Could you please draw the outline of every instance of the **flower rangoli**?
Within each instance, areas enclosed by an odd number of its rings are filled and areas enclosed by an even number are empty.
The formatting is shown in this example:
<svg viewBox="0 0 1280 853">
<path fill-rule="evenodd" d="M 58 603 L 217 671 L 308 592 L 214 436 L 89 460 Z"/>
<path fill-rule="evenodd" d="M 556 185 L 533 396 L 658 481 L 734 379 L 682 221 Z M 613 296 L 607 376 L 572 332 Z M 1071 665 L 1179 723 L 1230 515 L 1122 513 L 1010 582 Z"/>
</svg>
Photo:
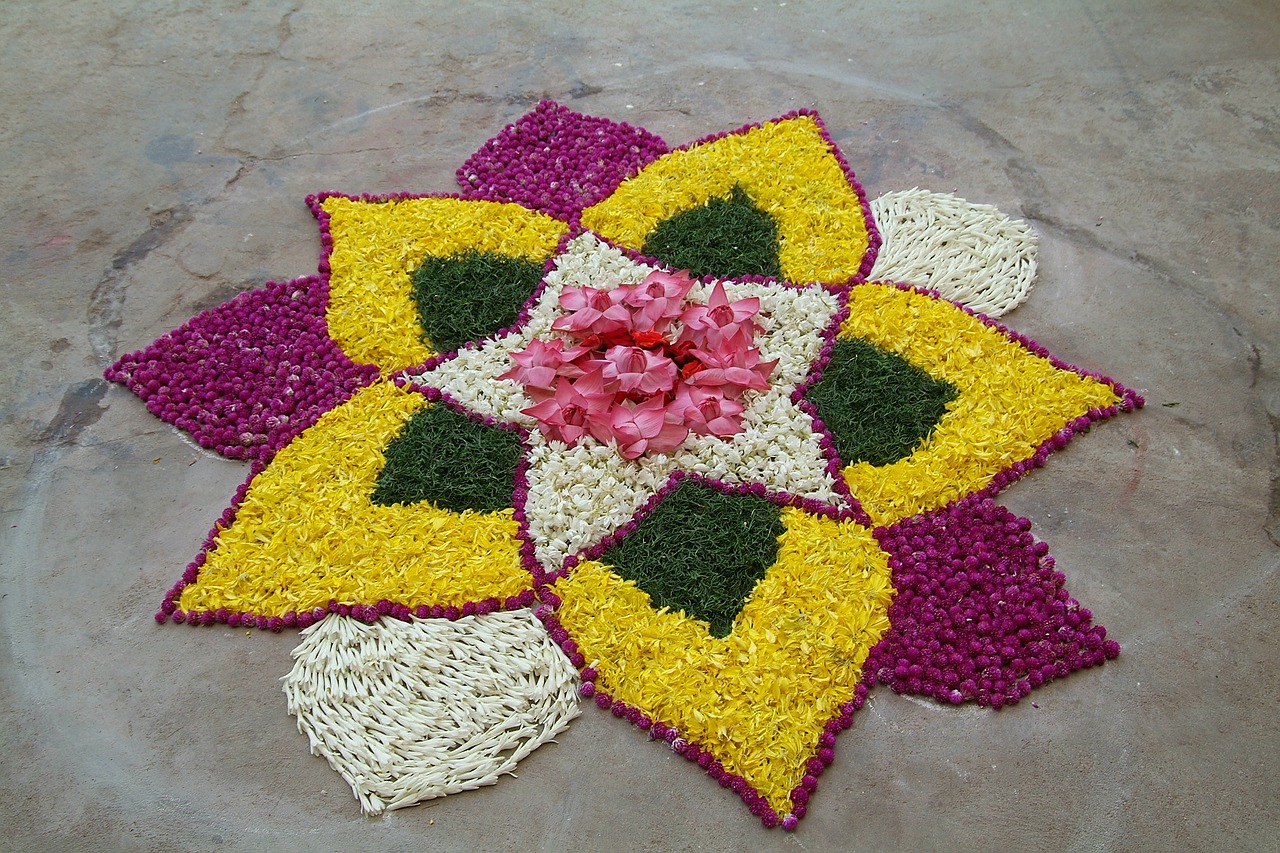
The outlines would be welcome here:
<svg viewBox="0 0 1280 853">
<path fill-rule="evenodd" d="M 324 247 L 318 275 L 267 285 L 197 317 L 106 371 L 206 448 L 254 463 L 249 477 L 157 614 L 157 621 L 304 630 L 285 689 L 299 726 L 373 814 L 492 782 L 591 702 L 672 747 L 737 795 L 765 825 L 794 829 L 869 689 L 879 684 L 949 703 L 1013 704 L 1044 682 L 1116 656 L 1118 647 L 1067 592 L 1044 543 L 992 497 L 1091 424 L 1142 403 L 1116 382 L 1061 363 L 1041 347 L 938 293 L 980 292 L 991 314 L 1025 297 L 1026 227 L 974 205 L 985 231 L 938 240 L 924 258 L 881 234 L 875 212 L 817 115 L 801 112 L 671 149 L 653 133 L 544 102 L 486 144 L 459 169 L 460 195 L 312 196 Z M 967 290 L 947 253 L 978 244 L 1002 258 L 1001 272 Z M 877 277 L 910 256 L 911 281 Z M 899 208 L 941 197 L 895 197 Z"/>
</svg>

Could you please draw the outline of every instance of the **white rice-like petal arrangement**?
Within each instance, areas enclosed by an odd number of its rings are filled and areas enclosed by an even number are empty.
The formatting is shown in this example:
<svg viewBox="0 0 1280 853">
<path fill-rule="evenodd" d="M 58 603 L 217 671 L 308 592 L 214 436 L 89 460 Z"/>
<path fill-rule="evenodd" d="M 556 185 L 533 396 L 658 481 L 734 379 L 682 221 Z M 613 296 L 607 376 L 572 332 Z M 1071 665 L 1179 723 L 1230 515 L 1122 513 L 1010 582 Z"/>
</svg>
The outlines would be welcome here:
<svg viewBox="0 0 1280 853">
<path fill-rule="evenodd" d="M 512 774 L 517 762 L 564 730 L 580 712 L 576 671 L 531 611 L 526 609 L 464 617 L 456 621 L 430 619 L 405 622 L 385 617 L 372 625 L 333 614 L 300 633 L 303 641 L 293 650 L 294 669 L 282 679 L 290 713 L 297 717 L 299 730 L 309 737 L 313 754 L 323 757 L 348 782 L 366 815 L 406 807 L 426 800 L 495 783 L 502 774 Z"/>
<path fill-rule="evenodd" d="M 1036 272 L 1037 236 L 1027 223 L 1009 218 L 991 205 L 971 203 L 959 197 L 917 189 L 886 193 L 871 202 L 871 210 L 883 240 L 869 280 L 904 282 L 936 290 L 944 297 L 991 317 L 999 317 L 1021 304 L 1029 295 Z"/>
</svg>

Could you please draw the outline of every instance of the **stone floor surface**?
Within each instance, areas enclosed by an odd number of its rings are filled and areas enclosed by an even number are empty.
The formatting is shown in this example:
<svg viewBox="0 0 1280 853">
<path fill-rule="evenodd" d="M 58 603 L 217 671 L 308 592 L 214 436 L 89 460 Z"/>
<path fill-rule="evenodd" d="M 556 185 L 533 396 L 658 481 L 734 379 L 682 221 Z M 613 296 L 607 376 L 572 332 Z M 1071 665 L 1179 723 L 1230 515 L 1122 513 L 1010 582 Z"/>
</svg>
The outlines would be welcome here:
<svg viewBox="0 0 1280 853">
<path fill-rule="evenodd" d="M 1280 849 L 1277 493 L 1280 219 L 1280 7 L 1271 0 L 1131 2 L 669 2 L 19 2 L 0 5 L 1 296 L 0 429 L 0 849 L 16 851 L 409 850 L 1272 851 Z M 1046 686 L 1012 709 L 951 708 L 878 691 L 847 733 L 798 833 L 766 830 L 696 768 L 594 707 L 499 785 L 377 818 L 363 818 L 341 779 L 307 751 L 279 692 L 295 635 L 155 625 L 152 615 L 247 471 L 197 448 L 100 375 L 109 362 L 245 288 L 314 272 L 320 239 L 302 200 L 310 192 L 449 191 L 461 160 L 542 98 L 654 130 L 674 145 L 802 108 L 818 109 L 871 195 L 919 186 L 993 204 L 1030 222 L 1041 238 L 1039 285 L 1006 322 L 1069 361 L 1110 375 L 1147 396 L 1146 410 L 1101 425 L 1000 498 L 1049 542 L 1070 589 L 1125 648 L 1119 660 Z"/>
</svg>

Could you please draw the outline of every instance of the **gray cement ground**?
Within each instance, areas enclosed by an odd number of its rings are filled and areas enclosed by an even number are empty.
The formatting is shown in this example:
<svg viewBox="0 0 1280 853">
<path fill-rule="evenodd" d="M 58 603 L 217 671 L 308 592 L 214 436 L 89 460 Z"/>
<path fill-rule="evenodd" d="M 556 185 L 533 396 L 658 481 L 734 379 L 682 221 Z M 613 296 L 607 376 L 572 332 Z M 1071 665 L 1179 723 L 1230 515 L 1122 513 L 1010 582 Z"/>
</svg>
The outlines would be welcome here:
<svg viewBox="0 0 1280 853">
<path fill-rule="evenodd" d="M 1280 234 L 1280 11 L 1272 0 L 1193 2 L 937 2 L 546 3 L 18 2 L 0 8 L 2 339 L 0 418 L 1 847 L 10 850 L 1163 850 L 1278 850 L 1277 495 L 1275 491 Z M 871 194 L 920 186 L 994 204 L 1031 222 L 1042 237 L 1039 287 L 1007 321 L 1069 361 L 1109 373 L 1147 396 L 1147 410 L 1098 427 L 1002 498 L 1048 541 L 1075 594 L 1125 647 L 1120 660 L 1051 685 L 1011 710 L 952 709 L 879 692 L 842 740 L 809 815 L 795 835 L 763 831 L 730 794 L 632 728 L 592 709 L 500 786 L 365 820 L 341 779 L 307 751 L 278 690 L 294 636 L 154 625 L 153 612 L 245 475 L 245 466 L 199 451 L 99 375 L 108 362 L 247 287 L 314 271 L 320 241 L 301 199 L 311 191 L 452 190 L 453 169 L 486 139 L 542 98 L 646 126 L 675 144 L 803 107 L 818 109 Z"/>
</svg>

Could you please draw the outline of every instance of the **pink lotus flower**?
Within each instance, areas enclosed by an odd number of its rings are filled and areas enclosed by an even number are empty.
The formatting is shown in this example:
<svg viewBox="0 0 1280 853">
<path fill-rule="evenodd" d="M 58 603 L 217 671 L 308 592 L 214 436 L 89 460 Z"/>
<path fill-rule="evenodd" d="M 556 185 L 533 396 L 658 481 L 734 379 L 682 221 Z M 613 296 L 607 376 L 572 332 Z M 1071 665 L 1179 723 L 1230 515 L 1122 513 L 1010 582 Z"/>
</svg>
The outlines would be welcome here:
<svg viewBox="0 0 1280 853">
<path fill-rule="evenodd" d="M 618 332 L 627 331 L 632 328 L 632 312 L 621 302 L 627 292 L 622 288 L 605 290 L 589 287 L 565 286 L 559 298 L 560 306 L 571 313 L 557 318 L 552 325 L 553 330 L 568 332 L 582 337 L 593 334 L 603 337 Z"/>
<path fill-rule="evenodd" d="M 679 318 L 685 310 L 685 299 L 694 282 L 688 270 L 672 273 L 656 270 L 649 274 L 641 284 L 624 288 L 626 292 L 624 303 L 640 310 L 632 313 L 635 329 L 664 332 L 672 320 Z"/>
<path fill-rule="evenodd" d="M 715 347 L 732 342 L 737 346 L 749 346 L 758 328 L 752 319 L 759 313 L 760 299 L 753 297 L 729 301 L 722 282 L 717 282 L 707 303 L 691 305 L 681 314 L 680 319 L 685 326 L 678 342 L 691 341 L 701 346 Z"/>
<path fill-rule="evenodd" d="M 738 419 L 745 407 L 737 401 L 726 397 L 721 386 L 696 386 L 682 383 L 670 408 L 680 413 L 682 421 L 694 434 L 726 437 L 740 433 L 743 429 Z"/>
<path fill-rule="evenodd" d="M 695 282 L 687 270 L 674 273 L 651 271 L 642 283 L 608 288 L 565 286 L 558 303 L 566 312 L 552 322 L 552 330 L 568 334 L 577 344 L 569 347 L 564 339 L 533 340 L 526 349 L 512 354 L 515 365 L 499 377 L 519 381 L 536 404 L 522 412 L 536 419 L 543 434 L 572 446 L 587 433 L 603 443 L 614 443 L 624 459 L 635 459 L 649 452 L 673 451 L 692 433 L 725 437 L 741 433 L 742 396 L 749 390 L 764 391 L 777 362 L 762 362 L 754 344 L 761 301 L 756 297 L 730 301 L 721 282 L 716 284 L 706 305 L 685 302 Z M 666 334 L 675 319 L 684 323 L 678 342 L 673 342 Z"/>
<path fill-rule="evenodd" d="M 553 395 L 522 412 L 536 419 L 542 432 L 550 439 L 561 441 L 572 447 L 589 431 L 592 419 L 607 418 L 614 401 L 614 395 L 605 391 L 598 370 L 583 376 L 575 382 L 563 377 L 558 378 Z"/>
<path fill-rule="evenodd" d="M 556 387 L 557 377 L 576 378 L 586 372 L 576 362 L 591 350 L 580 346 L 565 349 L 565 340 L 557 338 L 550 341 L 534 338 L 526 349 L 512 353 L 511 357 L 516 365 L 497 378 L 514 380 L 525 386 L 532 396 L 547 396 Z"/>
<path fill-rule="evenodd" d="M 675 363 L 665 355 L 633 346 L 615 346 L 607 350 L 601 362 L 601 367 L 606 384 L 617 382 L 617 389 L 625 394 L 660 395 L 673 388 L 678 374 L 678 369 Z"/>
<path fill-rule="evenodd" d="M 615 405 L 609 413 L 607 425 L 597 417 L 592 417 L 593 435 L 600 436 L 595 429 L 602 429 L 608 437 L 616 441 L 618 452 L 624 459 L 633 460 L 648 453 L 666 453 L 680 446 L 688 436 L 689 430 L 683 423 L 682 417 L 668 407 L 662 396 L 655 396 L 639 404 L 623 403 Z"/>
<path fill-rule="evenodd" d="M 779 361 L 761 362 L 759 349 L 755 347 L 740 347 L 736 338 L 705 349 L 695 349 L 692 354 L 701 362 L 703 368 L 688 377 L 686 381 L 695 386 L 721 386 L 725 396 L 737 397 L 749 390 L 768 390 L 768 378 Z"/>
</svg>

